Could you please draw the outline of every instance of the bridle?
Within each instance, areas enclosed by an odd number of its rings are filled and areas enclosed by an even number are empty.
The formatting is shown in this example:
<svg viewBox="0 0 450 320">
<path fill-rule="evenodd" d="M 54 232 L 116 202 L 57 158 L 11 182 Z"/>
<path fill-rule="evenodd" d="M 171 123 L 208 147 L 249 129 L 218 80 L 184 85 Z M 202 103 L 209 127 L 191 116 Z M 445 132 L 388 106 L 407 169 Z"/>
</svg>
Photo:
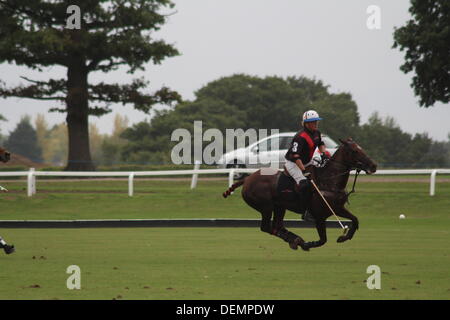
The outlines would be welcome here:
<svg viewBox="0 0 450 320">
<path fill-rule="evenodd" d="M 337 165 L 344 169 L 344 171 L 338 174 L 333 175 L 325 177 L 321 177 L 320 181 L 324 181 L 332 179 L 337 177 L 346 175 L 350 173 L 351 171 L 356 170 L 356 172 L 353 183 L 352 188 L 350 192 L 346 192 L 347 201 L 348 203 L 348 198 L 351 194 L 356 192 L 355 188 L 357 179 L 360 173 L 363 169 L 363 162 L 359 161 L 360 160 L 356 161 L 356 164 L 349 164 L 343 161 L 336 160 L 332 159 L 330 159 L 327 165 Z"/>
<path fill-rule="evenodd" d="M 351 167 L 353 168 L 347 169 L 343 172 L 331 176 L 325 177 L 321 177 L 320 181 L 329 180 L 337 177 L 346 175 L 350 173 L 351 171 L 356 170 L 356 172 L 353 183 L 352 188 L 352 189 L 350 192 L 346 193 L 347 197 L 347 199 L 349 195 L 356 192 L 355 188 L 357 179 L 359 175 L 362 170 L 361 168 L 355 168 Z"/>
</svg>

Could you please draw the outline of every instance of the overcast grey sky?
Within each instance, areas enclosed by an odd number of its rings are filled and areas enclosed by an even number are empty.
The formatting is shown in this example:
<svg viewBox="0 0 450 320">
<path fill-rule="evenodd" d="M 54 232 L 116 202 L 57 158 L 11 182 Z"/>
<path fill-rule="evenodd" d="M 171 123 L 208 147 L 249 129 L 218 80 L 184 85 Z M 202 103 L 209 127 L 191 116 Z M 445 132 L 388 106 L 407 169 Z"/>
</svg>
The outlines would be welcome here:
<svg viewBox="0 0 450 320">
<path fill-rule="evenodd" d="M 332 92 L 350 92 L 357 104 L 362 123 L 366 122 L 373 112 L 378 111 L 380 115 L 393 117 L 403 130 L 410 133 L 428 132 L 433 139 L 445 141 L 450 130 L 450 107 L 441 103 L 427 109 L 419 107 L 418 100 L 410 86 L 412 74 L 406 75 L 399 70 L 404 54 L 397 49 L 392 49 L 394 26 L 401 27 L 409 18 L 409 0 L 382 1 L 350 0 L 341 1 L 323 0 L 175 0 L 176 8 L 167 12 L 175 12 L 157 36 L 176 46 L 181 53 L 178 57 L 166 59 L 160 66 L 147 65 L 145 72 L 138 72 L 132 76 L 121 70 L 110 74 L 96 73 L 90 75 L 89 80 L 122 83 L 130 79 L 143 76 L 150 82 L 152 92 L 164 85 L 176 90 L 186 99 L 193 99 L 195 91 L 212 80 L 237 73 L 244 73 L 262 77 L 270 75 L 314 77 L 329 85 Z M 46 113 L 53 104 L 26 99 L 0 99 L 0 113 L 9 120 L 1 123 L 2 133 L 11 132 L 23 115 L 30 114 L 34 120 L 37 113 L 45 113 L 49 124 L 64 122 L 64 114 Z M 22 81 L 18 76 L 25 76 L 35 79 L 59 78 L 65 75 L 64 68 L 54 67 L 40 73 L 13 65 L 1 64 L 0 69 L 0 78 L 9 85 L 16 85 Z M 91 121 L 96 123 L 102 133 L 111 133 L 112 121 L 115 114 L 127 115 L 132 124 L 149 118 L 149 116 L 118 104 L 111 114 L 99 118 L 91 117 Z M 370 15 L 366 11 L 369 5 L 377 5 L 381 10 L 381 30 L 369 30 L 365 24 Z"/>
</svg>

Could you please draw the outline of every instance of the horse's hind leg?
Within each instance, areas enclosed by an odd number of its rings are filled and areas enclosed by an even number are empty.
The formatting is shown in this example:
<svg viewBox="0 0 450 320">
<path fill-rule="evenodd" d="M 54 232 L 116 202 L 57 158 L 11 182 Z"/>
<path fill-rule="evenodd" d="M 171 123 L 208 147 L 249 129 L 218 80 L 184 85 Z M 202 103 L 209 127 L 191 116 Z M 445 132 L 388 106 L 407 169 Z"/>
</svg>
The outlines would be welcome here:
<svg viewBox="0 0 450 320">
<path fill-rule="evenodd" d="M 247 195 L 243 193 L 243 197 L 245 202 L 251 207 L 257 211 L 261 214 L 261 219 L 260 230 L 269 234 L 271 234 L 272 229 L 271 224 L 273 206 L 271 203 L 267 203 L 267 202 L 262 205 L 250 197 L 247 197 Z"/>
<path fill-rule="evenodd" d="M 283 221 L 285 213 L 285 209 L 281 207 L 275 206 L 274 209 L 274 216 L 272 226 L 272 234 L 280 238 L 289 243 L 290 248 L 297 250 L 299 244 L 303 250 L 307 251 L 308 249 L 304 247 L 304 240 L 296 234 L 291 232 L 284 227 Z"/>
<path fill-rule="evenodd" d="M 289 243 L 289 245 L 292 249 L 297 250 L 298 245 L 303 245 L 304 241 L 300 237 L 284 228 L 283 221 L 285 210 L 278 207 L 274 209 L 269 207 L 265 208 L 262 208 L 258 210 L 261 214 L 262 218 L 260 228 L 261 232 L 265 232 L 278 237 Z M 274 218 L 272 222 L 272 211 L 274 211 Z"/>
<path fill-rule="evenodd" d="M 283 219 L 284 221 L 285 211 L 287 211 L 283 208 L 278 206 L 275 206 L 274 209 L 274 214 L 272 224 L 272 233 L 276 233 L 277 230 L 286 230 L 284 226 Z"/>
<path fill-rule="evenodd" d="M 272 216 L 272 208 L 268 208 L 268 209 L 259 210 L 259 213 L 260 211 L 262 217 L 261 221 L 260 230 L 267 233 L 272 234 L 271 220 Z"/>
<path fill-rule="evenodd" d="M 283 221 L 285 209 L 277 206 L 274 206 L 273 202 L 269 201 L 261 202 L 263 201 L 257 201 L 252 197 L 246 193 L 243 192 L 243 197 L 245 202 L 260 213 L 262 217 L 261 221 L 260 230 L 262 231 L 278 237 L 289 243 L 289 245 L 291 248 L 296 250 L 299 244 L 304 250 L 309 250 L 304 247 L 304 240 L 300 237 L 284 228 Z M 272 224 L 272 212 L 274 212 L 274 220 Z M 270 197 L 267 195 L 266 199 Z"/>
</svg>

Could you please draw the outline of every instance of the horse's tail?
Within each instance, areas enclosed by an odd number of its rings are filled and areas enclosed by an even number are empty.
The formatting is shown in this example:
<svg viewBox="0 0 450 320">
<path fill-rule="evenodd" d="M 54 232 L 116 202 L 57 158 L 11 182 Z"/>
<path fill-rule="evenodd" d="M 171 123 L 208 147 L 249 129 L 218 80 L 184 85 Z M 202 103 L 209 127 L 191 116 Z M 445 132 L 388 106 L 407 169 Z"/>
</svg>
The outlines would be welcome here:
<svg viewBox="0 0 450 320">
<path fill-rule="evenodd" d="M 242 179 L 235 183 L 223 193 L 223 197 L 226 198 L 237 188 L 241 186 L 244 182 L 244 179 Z"/>
</svg>

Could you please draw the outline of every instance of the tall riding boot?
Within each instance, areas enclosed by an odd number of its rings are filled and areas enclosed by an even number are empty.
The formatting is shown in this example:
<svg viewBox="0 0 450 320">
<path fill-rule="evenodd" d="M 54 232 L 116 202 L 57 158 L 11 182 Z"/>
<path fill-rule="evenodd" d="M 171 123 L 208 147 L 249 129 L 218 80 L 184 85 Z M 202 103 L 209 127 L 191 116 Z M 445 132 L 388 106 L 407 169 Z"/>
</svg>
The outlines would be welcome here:
<svg viewBox="0 0 450 320">
<path fill-rule="evenodd" d="M 312 192 L 311 183 L 309 180 L 305 179 L 299 182 L 299 184 L 296 184 L 295 189 L 300 198 L 300 204 L 302 208 L 302 219 L 306 221 L 313 222 L 315 222 L 315 220 L 311 213 L 308 210 L 309 204 L 311 200 Z"/>
</svg>

